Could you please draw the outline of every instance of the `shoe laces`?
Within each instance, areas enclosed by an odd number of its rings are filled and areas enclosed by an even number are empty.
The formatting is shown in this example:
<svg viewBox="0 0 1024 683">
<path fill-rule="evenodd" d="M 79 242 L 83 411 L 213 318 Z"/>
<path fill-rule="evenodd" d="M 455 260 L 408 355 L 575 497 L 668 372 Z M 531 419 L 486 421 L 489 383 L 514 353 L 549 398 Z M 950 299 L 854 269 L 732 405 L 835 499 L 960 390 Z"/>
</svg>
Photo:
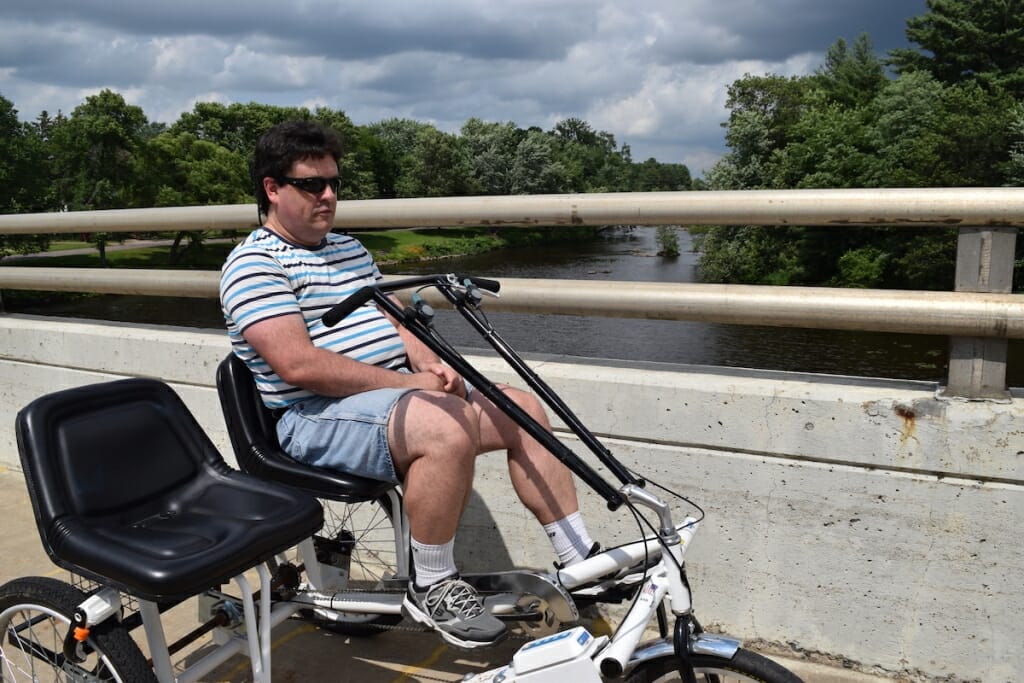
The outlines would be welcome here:
<svg viewBox="0 0 1024 683">
<path fill-rule="evenodd" d="M 424 604 L 432 615 L 437 614 L 441 609 L 445 609 L 463 619 L 471 619 L 483 613 L 484 609 L 483 605 L 474 589 L 465 582 L 458 579 L 451 579 L 432 586 L 427 592 Z"/>
</svg>

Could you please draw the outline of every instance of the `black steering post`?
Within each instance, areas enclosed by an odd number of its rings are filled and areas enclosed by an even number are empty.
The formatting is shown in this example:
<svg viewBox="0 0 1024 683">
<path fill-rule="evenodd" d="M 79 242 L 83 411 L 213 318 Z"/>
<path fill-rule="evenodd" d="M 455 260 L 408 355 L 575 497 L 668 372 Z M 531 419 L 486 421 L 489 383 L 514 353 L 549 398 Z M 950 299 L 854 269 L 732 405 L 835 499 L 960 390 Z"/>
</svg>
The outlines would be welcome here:
<svg viewBox="0 0 1024 683">
<path fill-rule="evenodd" d="M 515 403 L 493 383 L 472 366 L 455 350 L 435 339 L 434 332 L 416 316 L 408 314 L 387 293 L 415 287 L 434 286 L 447 294 L 446 288 L 459 285 L 443 276 L 425 276 L 399 280 L 362 288 L 329 310 L 322 318 L 325 325 L 332 326 L 359 307 L 372 300 L 383 311 L 401 324 L 507 415 L 606 501 L 609 509 L 615 510 L 625 502 L 620 492 L 574 452 Z M 486 284 L 488 290 L 497 289 L 496 281 L 475 278 L 467 278 L 472 285 Z"/>
</svg>

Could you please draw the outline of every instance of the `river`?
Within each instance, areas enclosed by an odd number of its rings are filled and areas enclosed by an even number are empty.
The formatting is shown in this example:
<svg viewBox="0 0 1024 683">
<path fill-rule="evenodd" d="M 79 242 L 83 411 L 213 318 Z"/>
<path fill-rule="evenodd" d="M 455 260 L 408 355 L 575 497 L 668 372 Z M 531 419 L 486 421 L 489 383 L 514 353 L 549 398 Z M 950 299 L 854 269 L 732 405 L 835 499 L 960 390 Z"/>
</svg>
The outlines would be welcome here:
<svg viewBox="0 0 1024 683">
<path fill-rule="evenodd" d="M 488 315 L 503 337 L 517 350 L 588 357 L 796 371 L 859 376 L 943 381 L 948 361 L 948 338 L 937 336 L 729 325 L 706 323 L 493 312 Z M 637 227 L 593 243 L 507 250 L 475 256 L 382 268 L 387 273 L 457 272 L 489 277 L 676 282 L 696 282 L 697 255 L 692 254 L 689 233 L 679 232 L 682 255 L 674 260 L 656 256 L 655 228 Z M 23 312 L 113 320 L 215 328 L 222 327 L 222 318 L 216 301 L 135 296 L 100 296 Z M 487 346 L 453 312 L 439 311 L 437 326 L 451 343 L 468 349 Z M 1011 340 L 1007 375 L 1011 386 L 1024 386 L 1024 344 Z"/>
</svg>

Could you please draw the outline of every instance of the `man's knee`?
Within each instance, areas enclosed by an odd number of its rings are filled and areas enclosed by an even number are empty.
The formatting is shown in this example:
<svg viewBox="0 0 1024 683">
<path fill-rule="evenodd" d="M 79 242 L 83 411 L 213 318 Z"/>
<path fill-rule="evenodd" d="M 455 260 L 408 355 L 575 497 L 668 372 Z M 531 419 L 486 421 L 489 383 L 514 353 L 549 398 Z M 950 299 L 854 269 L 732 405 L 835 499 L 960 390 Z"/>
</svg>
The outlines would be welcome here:
<svg viewBox="0 0 1024 683">
<path fill-rule="evenodd" d="M 543 425 L 547 427 L 547 416 L 543 405 L 539 399 L 532 393 L 515 388 L 507 387 L 503 390 L 518 406 Z"/>
<path fill-rule="evenodd" d="M 397 408 L 392 418 L 391 432 L 404 439 L 412 451 L 416 451 L 421 455 L 430 455 L 453 458 L 472 458 L 477 454 L 479 447 L 479 419 L 468 402 L 454 395 L 440 392 L 416 391 L 407 396 Z"/>
</svg>

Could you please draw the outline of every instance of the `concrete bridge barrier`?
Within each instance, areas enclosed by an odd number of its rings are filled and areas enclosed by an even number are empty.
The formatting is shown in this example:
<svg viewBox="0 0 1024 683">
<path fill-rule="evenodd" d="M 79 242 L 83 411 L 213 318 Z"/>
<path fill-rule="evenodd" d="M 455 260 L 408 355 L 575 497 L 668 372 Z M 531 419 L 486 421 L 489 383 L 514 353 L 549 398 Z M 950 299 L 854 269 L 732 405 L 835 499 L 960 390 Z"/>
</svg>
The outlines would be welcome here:
<svg viewBox="0 0 1024 683">
<path fill-rule="evenodd" d="M 939 399 L 935 384 L 556 357 L 532 357 L 535 368 L 624 462 L 660 484 L 699 503 L 708 514 L 689 559 L 698 617 L 709 627 L 737 635 L 770 652 L 813 659 L 906 681 L 1016 681 L 1024 663 L 1018 615 L 1024 612 L 1020 578 L 1024 573 L 1024 543 L 1018 530 L 1024 517 L 1024 399 L 1015 391 L 1004 402 Z M 16 411 L 38 395 L 61 388 L 128 376 L 155 376 L 169 382 L 183 397 L 225 456 L 232 460 L 213 383 L 215 367 L 229 350 L 224 332 L 9 315 L 0 317 L 0 465 L 18 468 L 13 426 Z M 498 454 L 481 458 L 474 497 L 456 543 L 464 571 L 520 566 L 549 567 L 551 554 L 539 528 L 515 500 Z M 638 533 L 628 513 L 609 513 L 596 496 L 583 494 L 584 511 L 602 544 L 612 545 Z M 467 356 L 494 380 L 519 383 L 498 359 L 477 352 Z"/>
</svg>

